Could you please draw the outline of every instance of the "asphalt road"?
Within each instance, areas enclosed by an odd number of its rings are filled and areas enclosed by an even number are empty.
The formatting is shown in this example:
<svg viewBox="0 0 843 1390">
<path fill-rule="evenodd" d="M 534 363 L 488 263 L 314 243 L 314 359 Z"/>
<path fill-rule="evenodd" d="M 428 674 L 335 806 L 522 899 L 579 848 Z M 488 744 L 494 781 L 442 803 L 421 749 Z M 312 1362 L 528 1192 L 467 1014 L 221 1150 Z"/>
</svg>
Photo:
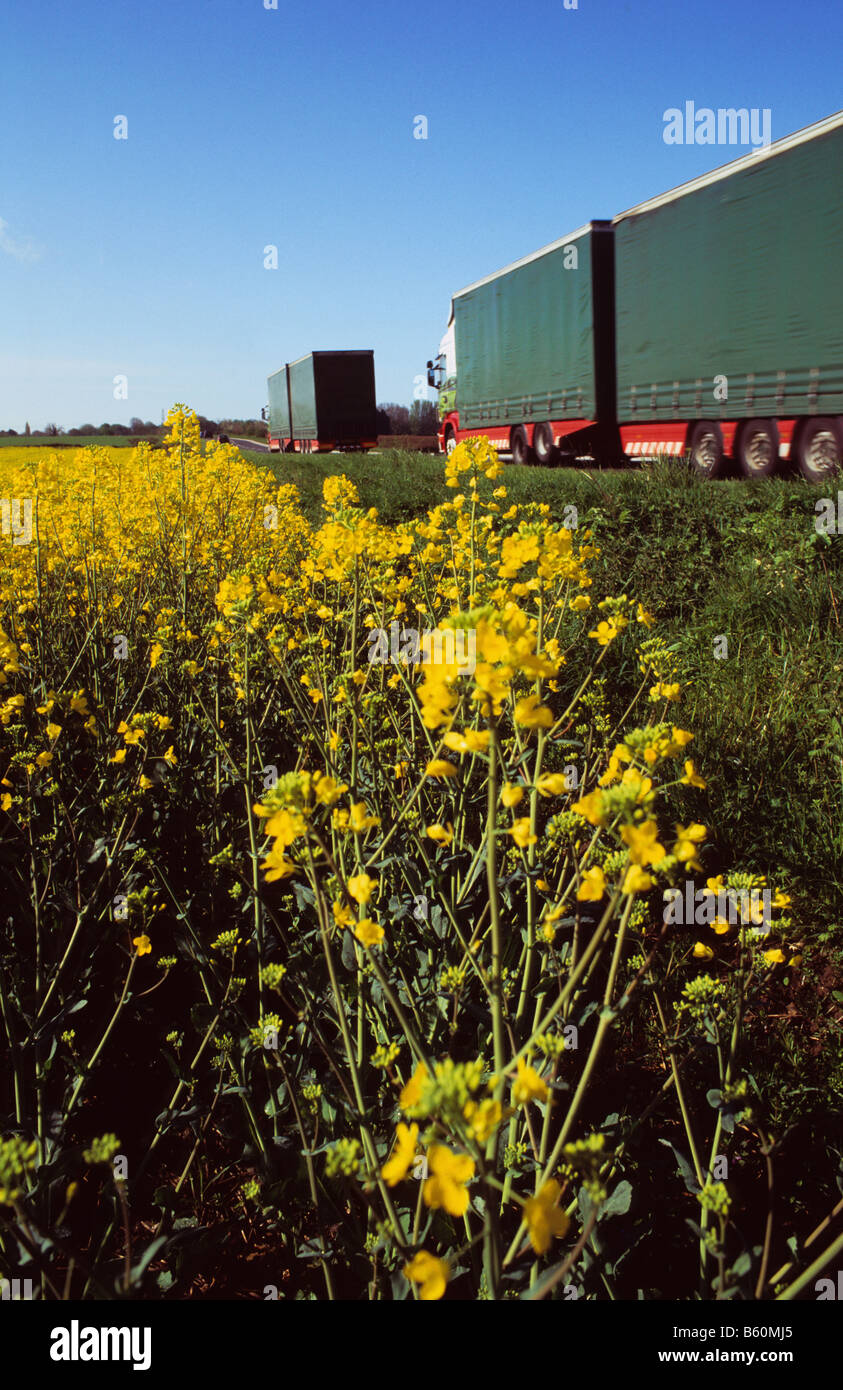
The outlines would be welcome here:
<svg viewBox="0 0 843 1390">
<path fill-rule="evenodd" d="M 230 442 L 248 450 L 258 452 L 270 452 L 267 445 L 255 440 L 230 437 Z"/>
</svg>

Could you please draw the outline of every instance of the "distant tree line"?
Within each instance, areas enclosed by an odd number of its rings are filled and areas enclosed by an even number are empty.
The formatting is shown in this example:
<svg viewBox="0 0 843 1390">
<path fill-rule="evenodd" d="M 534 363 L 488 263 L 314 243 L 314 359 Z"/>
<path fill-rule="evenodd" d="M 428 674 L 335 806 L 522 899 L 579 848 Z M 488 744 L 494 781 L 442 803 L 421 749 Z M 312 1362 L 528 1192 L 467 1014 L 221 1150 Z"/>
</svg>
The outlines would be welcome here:
<svg viewBox="0 0 843 1390">
<path fill-rule="evenodd" d="M 436 403 L 426 401 L 414 401 L 410 407 L 389 403 L 379 405 L 377 409 L 377 434 L 400 435 L 432 435 L 437 433 L 439 426 L 439 419 Z"/>
<path fill-rule="evenodd" d="M 439 422 L 436 404 L 429 401 L 414 401 L 410 407 L 386 402 L 377 407 L 377 434 L 402 435 L 432 435 L 438 432 Z M 68 430 L 50 421 L 42 431 L 33 431 L 38 437 L 119 436 L 154 436 L 162 434 L 162 426 L 133 416 L 128 425 L 113 423 L 103 423 L 98 426 L 88 422 Z M 222 434 L 232 437 L 264 439 L 266 435 L 266 422 L 258 419 L 223 419 L 216 421 L 198 414 L 200 429 L 203 438 L 214 438 Z M 0 437 L 18 437 L 18 430 L 0 428 Z M 28 421 L 23 435 L 27 437 L 32 434 Z"/>
<path fill-rule="evenodd" d="M 109 436 L 151 436 L 160 434 L 162 427 L 150 421 L 143 422 L 139 417 L 133 417 L 128 425 L 116 423 L 103 423 L 99 426 L 89 423 L 68 429 L 51 422 L 46 425 L 42 431 L 33 431 L 37 435 L 48 437 Z M 11 437 L 18 437 L 18 432 L 10 428 L 0 430 L 0 436 Z M 29 437 L 33 432 L 27 424 L 22 437 Z"/>
<path fill-rule="evenodd" d="M 266 436 L 266 423 L 259 419 L 223 419 L 217 422 L 210 420 L 199 414 L 198 419 L 203 437 L 212 438 L 222 434 L 232 437 L 244 437 L 265 440 Z"/>
</svg>

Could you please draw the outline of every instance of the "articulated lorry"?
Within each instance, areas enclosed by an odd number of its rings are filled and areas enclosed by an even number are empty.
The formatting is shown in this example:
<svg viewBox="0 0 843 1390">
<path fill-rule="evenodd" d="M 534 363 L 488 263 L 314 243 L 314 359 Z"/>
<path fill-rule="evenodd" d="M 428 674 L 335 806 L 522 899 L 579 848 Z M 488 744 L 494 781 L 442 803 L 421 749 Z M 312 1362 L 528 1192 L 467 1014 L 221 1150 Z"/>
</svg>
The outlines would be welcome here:
<svg viewBox="0 0 843 1390">
<path fill-rule="evenodd" d="M 587 454 L 609 463 L 636 457 L 686 454 L 694 468 L 707 477 L 719 476 L 732 458 L 746 476 L 767 477 L 792 459 L 808 480 L 823 481 L 843 467 L 843 111 L 607 220 L 595 221 L 456 293 L 438 358 L 428 363 L 428 383 L 439 389 L 440 447 L 447 452 L 467 436 L 484 436 L 519 463 L 572 461 Z"/>
<path fill-rule="evenodd" d="M 267 441 L 271 452 L 329 452 L 336 449 L 347 451 L 374 449 L 377 443 L 374 356 L 371 350 L 315 351 L 287 365 L 268 378 L 268 410 Z"/>
</svg>

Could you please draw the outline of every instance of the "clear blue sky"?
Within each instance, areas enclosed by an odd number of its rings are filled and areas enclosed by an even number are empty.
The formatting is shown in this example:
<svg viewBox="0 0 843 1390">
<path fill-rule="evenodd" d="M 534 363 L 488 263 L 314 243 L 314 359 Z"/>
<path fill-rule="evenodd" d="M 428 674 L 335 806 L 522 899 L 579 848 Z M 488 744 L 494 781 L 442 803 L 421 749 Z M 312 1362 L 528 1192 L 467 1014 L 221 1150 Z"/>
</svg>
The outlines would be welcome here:
<svg viewBox="0 0 843 1390">
<path fill-rule="evenodd" d="M 607 217 L 734 157 L 748 148 L 665 144 L 664 110 L 683 106 L 770 108 L 773 140 L 840 109 L 843 6 L 822 0 L 714 0 L 704 6 L 669 0 L 541 0 L 411 4 L 397 0 L 279 0 L 275 10 L 260 0 L 67 0 L 6 7 L 0 26 L 0 428 L 153 418 L 177 399 L 212 417 L 256 416 L 266 400 L 266 375 L 313 348 L 374 348 L 378 401 L 411 402 L 414 377 L 438 348 L 453 291 L 597 217 Z M 263 269 L 264 246 L 278 246 L 279 269 Z M 113 377 L 128 376 L 128 400 L 114 400 Z M 112 138 L 117 115 L 128 118 L 128 140 Z M 417 115 L 428 117 L 428 139 L 412 136 Z"/>
</svg>

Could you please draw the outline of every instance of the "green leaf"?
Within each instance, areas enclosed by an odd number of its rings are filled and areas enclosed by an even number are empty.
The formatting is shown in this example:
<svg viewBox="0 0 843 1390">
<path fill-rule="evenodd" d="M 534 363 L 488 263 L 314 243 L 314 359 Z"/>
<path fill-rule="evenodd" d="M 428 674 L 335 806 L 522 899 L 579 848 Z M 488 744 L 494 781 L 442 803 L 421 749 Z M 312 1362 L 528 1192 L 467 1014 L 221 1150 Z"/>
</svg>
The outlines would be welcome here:
<svg viewBox="0 0 843 1390">
<path fill-rule="evenodd" d="M 623 1180 L 616 1187 L 602 1208 L 601 1218 L 625 1214 L 630 1208 L 633 1190 L 629 1181 Z"/>
<path fill-rule="evenodd" d="M 700 1190 L 694 1171 L 688 1159 L 668 1140 L 660 1138 L 659 1142 L 671 1148 L 677 1163 L 678 1170 L 683 1179 L 687 1191 L 696 1195 Z"/>
<path fill-rule="evenodd" d="M 540 1299 L 548 1288 L 558 1279 L 559 1273 L 564 1267 L 566 1259 L 557 1263 L 544 1273 L 530 1289 L 521 1294 L 521 1301 L 534 1301 Z"/>
<path fill-rule="evenodd" d="M 154 1239 L 147 1247 L 138 1263 L 130 1270 L 129 1281 L 132 1286 L 140 1280 L 146 1269 L 158 1250 L 166 1243 L 167 1237 L 162 1235 Z M 177 1221 L 174 1226 L 178 1227 L 179 1223 Z"/>
</svg>

